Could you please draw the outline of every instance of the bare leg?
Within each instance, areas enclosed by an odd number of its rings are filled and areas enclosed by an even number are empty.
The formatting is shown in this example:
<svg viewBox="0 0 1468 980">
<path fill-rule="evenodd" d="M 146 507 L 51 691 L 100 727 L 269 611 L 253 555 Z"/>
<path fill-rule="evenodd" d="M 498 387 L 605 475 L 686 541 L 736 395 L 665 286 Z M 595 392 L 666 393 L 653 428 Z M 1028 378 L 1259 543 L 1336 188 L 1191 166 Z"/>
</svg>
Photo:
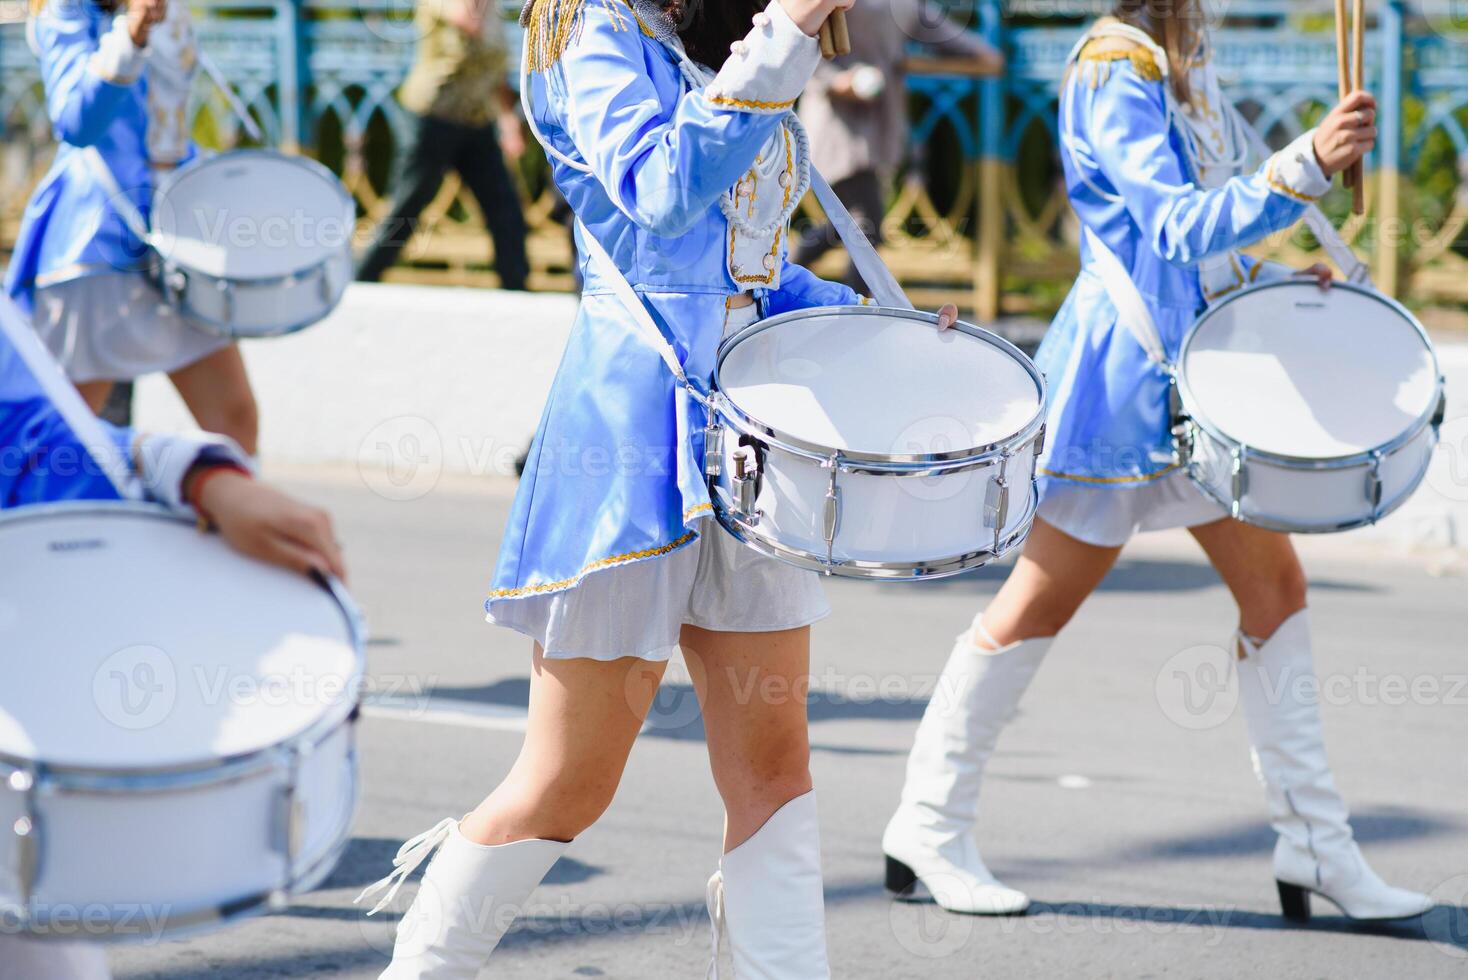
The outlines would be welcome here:
<svg viewBox="0 0 1468 980">
<path fill-rule="evenodd" d="M 725 850 L 731 850 L 755 833 L 781 805 L 811 789 L 806 703 L 809 671 L 809 628 L 767 633 L 719 633 L 686 625 L 681 641 L 700 699 L 713 775 L 726 809 Z"/>
<path fill-rule="evenodd" d="M 1101 547 L 1081 542 L 1037 517 L 1032 532 L 1015 567 L 983 615 L 983 627 L 1002 646 L 1023 640 L 1055 636 L 1068 622 L 1113 566 L 1121 551 L 1121 547 Z M 988 650 L 994 647 L 980 635 L 974 638 L 974 644 Z"/>
<path fill-rule="evenodd" d="M 628 756 L 658 688 L 665 665 L 630 657 L 607 662 L 585 659 L 546 659 L 538 646 L 534 652 L 527 732 L 519 757 L 501 784 L 461 823 L 461 831 L 470 841 L 488 846 L 529 839 L 569 841 L 595 822 L 612 800 Z"/>
<path fill-rule="evenodd" d="M 201 428 L 233 438 L 250 456 L 256 454 L 258 431 L 258 410 L 237 345 L 230 345 L 171 373 L 169 378 Z"/>
<path fill-rule="evenodd" d="M 708 888 L 716 952 L 721 932 L 726 931 L 737 977 L 828 978 L 818 821 L 810 774 L 806 707 L 809 671 L 809 627 L 762 633 L 715 632 L 685 625 L 681 640 L 702 706 L 712 770 L 726 810 L 724 854 Z"/>
<path fill-rule="evenodd" d="M 1253 527 L 1231 519 L 1224 519 L 1189 529 L 1229 589 L 1239 607 L 1241 630 L 1258 641 L 1268 638 L 1291 616 L 1306 607 L 1307 580 L 1289 535 Z"/>
</svg>

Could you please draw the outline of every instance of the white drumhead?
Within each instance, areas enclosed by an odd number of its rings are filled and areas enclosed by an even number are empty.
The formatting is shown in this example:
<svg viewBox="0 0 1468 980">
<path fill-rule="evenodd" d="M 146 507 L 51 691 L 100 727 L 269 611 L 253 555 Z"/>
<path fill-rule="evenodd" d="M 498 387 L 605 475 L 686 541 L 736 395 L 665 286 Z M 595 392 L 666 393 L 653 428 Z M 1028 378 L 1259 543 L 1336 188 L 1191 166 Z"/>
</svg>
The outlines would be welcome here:
<svg viewBox="0 0 1468 980">
<path fill-rule="evenodd" d="M 959 451 L 1003 442 L 1021 432 L 1040 410 L 1042 390 L 1021 362 L 1001 348 L 955 329 L 939 333 L 929 321 L 896 313 L 813 312 L 755 332 L 730 349 L 720 364 L 719 381 L 724 395 L 749 416 L 789 436 L 832 449 L 875 454 L 912 455 Z"/>
<path fill-rule="evenodd" d="M 354 206 L 338 180 L 318 166 L 274 152 L 249 150 L 223 154 L 188 165 L 160 188 L 152 208 L 152 229 L 157 250 L 165 258 L 185 268 L 218 277 L 243 280 L 282 276 L 312 268 L 324 259 L 348 246 L 354 222 Z"/>
<path fill-rule="evenodd" d="M 4 687 L 0 702 L 0 753 L 54 765 L 110 769 L 153 768 L 205 763 L 274 746 L 328 717 L 343 717 L 351 708 L 362 664 L 347 616 L 329 592 L 305 578 L 234 554 L 217 535 L 201 535 L 190 525 L 152 511 L 102 506 L 83 509 L 47 508 L 0 523 L 0 645 Z"/>
<path fill-rule="evenodd" d="M 1436 369 L 1432 352 L 1411 320 L 1395 306 L 1370 293 L 1342 287 L 1323 292 L 1311 282 L 1264 287 L 1225 302 L 1200 322 L 1187 345 L 1180 365 L 1191 408 L 1225 436 L 1265 452 L 1315 459 L 1353 455 L 1375 449 L 1403 434 L 1428 413 L 1436 396 Z"/>
</svg>

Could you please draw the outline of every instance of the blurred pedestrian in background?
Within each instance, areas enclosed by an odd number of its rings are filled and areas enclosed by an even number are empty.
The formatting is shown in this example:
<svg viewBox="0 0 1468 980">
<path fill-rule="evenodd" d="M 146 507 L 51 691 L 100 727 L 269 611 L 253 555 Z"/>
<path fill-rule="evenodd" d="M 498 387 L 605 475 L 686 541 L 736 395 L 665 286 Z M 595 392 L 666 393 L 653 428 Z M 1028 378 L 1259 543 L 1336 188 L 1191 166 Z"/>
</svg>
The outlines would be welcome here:
<svg viewBox="0 0 1468 980">
<path fill-rule="evenodd" d="M 1005 62 L 1001 53 L 927 0 L 862 0 L 847 14 L 852 52 L 821 63 L 800 100 L 798 114 L 809 135 L 813 165 L 824 175 L 870 239 L 879 244 L 887 188 L 906 158 L 909 140 L 908 102 L 902 63 L 913 41 L 936 50 L 939 54 L 972 61 L 980 71 L 1001 71 Z M 827 222 L 806 230 L 791 261 L 809 266 L 837 244 L 837 235 Z M 863 294 L 870 292 L 853 267 L 847 270 L 845 282 Z"/>
<path fill-rule="evenodd" d="M 505 155 L 515 160 L 525 147 L 512 93 L 506 81 L 506 47 L 503 29 L 491 0 L 422 0 L 416 12 L 419 40 L 415 61 L 398 94 L 401 105 L 414 117 L 414 133 L 401 157 L 391 211 L 380 225 L 358 269 L 358 279 L 377 282 L 396 261 L 415 229 L 419 216 L 437 194 L 448 171 L 455 170 L 478 203 L 493 242 L 495 267 L 503 289 L 525 289 L 529 269 L 525 248 L 525 224 L 517 189 L 505 165 Z"/>
</svg>

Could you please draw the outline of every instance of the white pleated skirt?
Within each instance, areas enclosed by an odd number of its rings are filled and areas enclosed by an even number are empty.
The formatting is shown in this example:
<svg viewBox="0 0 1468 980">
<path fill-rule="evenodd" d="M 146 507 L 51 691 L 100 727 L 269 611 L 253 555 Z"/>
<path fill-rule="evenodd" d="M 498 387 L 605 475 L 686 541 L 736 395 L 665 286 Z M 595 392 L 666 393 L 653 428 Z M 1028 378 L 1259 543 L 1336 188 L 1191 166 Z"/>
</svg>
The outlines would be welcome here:
<svg viewBox="0 0 1468 980">
<path fill-rule="evenodd" d="M 85 276 L 36 289 L 32 322 L 44 343 L 74 382 L 133 380 L 146 374 L 175 371 L 231 344 L 231 339 L 210 334 L 191 324 L 165 300 L 158 288 L 143 274 L 110 272 Z"/>
</svg>

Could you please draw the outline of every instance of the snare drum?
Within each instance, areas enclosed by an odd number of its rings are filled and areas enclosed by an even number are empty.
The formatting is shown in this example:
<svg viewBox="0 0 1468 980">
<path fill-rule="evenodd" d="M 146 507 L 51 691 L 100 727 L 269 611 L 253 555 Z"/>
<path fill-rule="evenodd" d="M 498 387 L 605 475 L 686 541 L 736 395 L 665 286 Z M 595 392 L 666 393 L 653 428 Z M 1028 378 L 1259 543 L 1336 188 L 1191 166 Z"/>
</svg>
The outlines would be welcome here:
<svg viewBox="0 0 1468 980">
<path fill-rule="evenodd" d="M 1232 296 L 1205 312 L 1182 343 L 1176 374 L 1175 427 L 1179 453 L 1195 482 L 1241 521 L 1285 532 L 1334 532 L 1373 523 L 1402 505 L 1427 472 L 1445 409 L 1444 383 L 1431 342 L 1421 325 L 1404 307 L 1374 291 L 1340 282 L 1323 292 L 1314 282 L 1270 282 Z"/>
<path fill-rule="evenodd" d="M 913 579 L 950 575 L 983 565 L 1013 550 L 1028 534 L 1036 510 L 1035 461 L 1042 447 L 1045 394 L 1042 376 L 1019 349 L 991 332 L 962 322 L 938 335 L 934 314 L 863 306 L 804 309 L 757 322 L 725 339 L 718 352 L 706 445 L 706 474 L 716 517 L 730 533 L 758 551 L 805 568 L 856 578 Z"/>
<path fill-rule="evenodd" d="M 336 583 L 319 583 L 235 554 L 220 538 L 152 505 L 88 502 L 27 507 L 0 515 L 0 729 L 0 920 L 8 929 L 75 939 L 139 940 L 200 930 L 275 907 L 320 883 L 335 865 L 348 839 L 357 799 L 355 723 L 364 665 L 360 617 Z"/>
<path fill-rule="evenodd" d="M 195 160 L 162 181 L 153 198 L 150 241 L 157 255 L 163 292 L 191 321 L 211 332 L 241 338 L 279 335 L 299 330 L 325 317 L 338 304 L 354 273 L 350 247 L 356 204 L 338 178 L 317 162 L 268 150 L 236 150 Z"/>
</svg>

